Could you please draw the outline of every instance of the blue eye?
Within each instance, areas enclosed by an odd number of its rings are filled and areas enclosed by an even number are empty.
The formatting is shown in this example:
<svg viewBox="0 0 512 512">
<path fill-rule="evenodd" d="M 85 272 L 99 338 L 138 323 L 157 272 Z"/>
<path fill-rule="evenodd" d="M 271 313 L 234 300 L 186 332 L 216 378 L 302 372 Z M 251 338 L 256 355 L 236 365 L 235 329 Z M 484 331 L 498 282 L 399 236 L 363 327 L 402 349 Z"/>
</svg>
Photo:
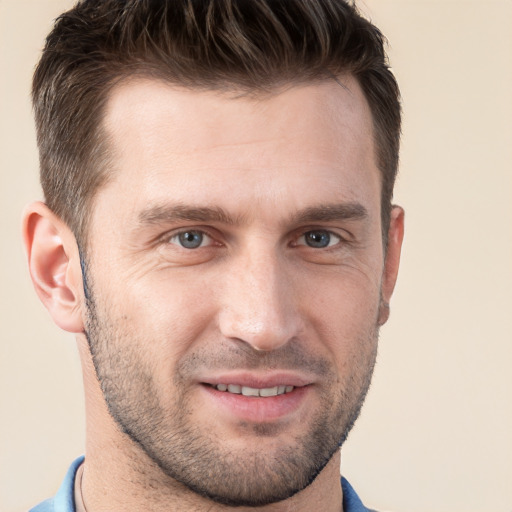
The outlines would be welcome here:
<svg viewBox="0 0 512 512">
<path fill-rule="evenodd" d="M 184 248 L 189 249 L 195 249 L 201 247 L 205 241 L 206 238 L 209 238 L 203 232 L 199 231 L 190 230 L 179 233 L 175 235 L 170 239 L 171 243 L 176 243 L 174 244 L 180 245 Z"/>
<path fill-rule="evenodd" d="M 306 245 L 310 247 L 320 249 L 329 247 L 336 244 L 340 242 L 340 237 L 328 231 L 324 230 L 313 230 L 307 232 L 299 238 L 299 245 Z"/>
</svg>

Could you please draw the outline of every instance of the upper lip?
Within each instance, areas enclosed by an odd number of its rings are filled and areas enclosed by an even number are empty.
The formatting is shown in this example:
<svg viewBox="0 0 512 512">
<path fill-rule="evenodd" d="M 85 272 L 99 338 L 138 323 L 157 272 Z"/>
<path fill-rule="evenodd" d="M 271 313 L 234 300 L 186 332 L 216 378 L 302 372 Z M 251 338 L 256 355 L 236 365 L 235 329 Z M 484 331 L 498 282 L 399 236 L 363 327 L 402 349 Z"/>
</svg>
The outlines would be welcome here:
<svg viewBox="0 0 512 512">
<path fill-rule="evenodd" d="M 296 373 L 284 371 L 285 372 L 276 372 L 260 374 L 252 372 L 224 372 L 198 379 L 201 383 L 215 386 L 219 384 L 231 384 L 249 387 L 259 389 L 272 388 L 278 386 L 287 386 L 302 387 L 313 383 L 312 379 Z"/>
</svg>

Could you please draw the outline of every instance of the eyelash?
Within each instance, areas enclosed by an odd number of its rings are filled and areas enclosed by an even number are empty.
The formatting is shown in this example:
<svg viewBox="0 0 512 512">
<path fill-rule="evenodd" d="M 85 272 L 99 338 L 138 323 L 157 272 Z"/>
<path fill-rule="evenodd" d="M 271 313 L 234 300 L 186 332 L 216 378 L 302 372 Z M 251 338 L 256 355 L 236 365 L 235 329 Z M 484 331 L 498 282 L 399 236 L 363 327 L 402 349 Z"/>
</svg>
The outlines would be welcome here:
<svg viewBox="0 0 512 512">
<path fill-rule="evenodd" d="M 314 249 L 320 249 L 329 250 L 341 244 L 348 243 L 350 242 L 339 234 L 324 228 L 309 228 L 305 231 L 301 230 L 300 235 L 294 238 L 294 240 L 291 244 L 292 247 L 302 246 Z M 184 229 L 174 233 L 165 235 L 162 239 L 164 243 L 176 245 L 185 250 L 196 250 L 214 245 L 215 239 L 207 230 L 200 228 L 192 228 L 190 229 Z M 315 247 L 306 243 L 306 236 L 315 233 L 329 236 L 328 244 L 324 247 Z M 197 247 L 185 247 L 180 239 L 178 238 L 188 233 L 201 235 L 202 239 L 200 243 Z M 207 245 L 203 245 L 204 239 L 205 237 L 211 241 Z M 335 239 L 335 243 L 331 244 L 333 238 Z M 305 243 L 298 243 L 301 239 Z"/>
<path fill-rule="evenodd" d="M 296 240 L 304 240 L 304 243 L 295 242 L 294 246 L 295 245 L 302 245 L 317 249 L 326 249 L 326 250 L 343 242 L 343 238 L 339 235 L 328 230 L 324 229 L 313 229 L 305 232 Z M 324 247 L 315 247 L 311 245 L 306 242 L 306 236 L 315 234 L 319 234 L 328 236 L 328 244 Z M 333 238 L 337 240 L 334 244 L 330 244 Z"/>
<path fill-rule="evenodd" d="M 198 249 L 204 247 L 203 245 L 204 238 L 208 238 L 210 241 L 214 241 L 214 238 L 206 231 L 202 229 L 185 229 L 187 230 L 182 230 L 171 235 L 171 236 L 167 235 L 164 240 L 168 243 L 173 243 L 173 240 L 177 240 L 176 241 L 175 245 L 179 245 L 182 249 L 193 250 Z M 179 243 L 179 237 L 186 235 L 187 234 L 198 234 L 202 236 L 201 244 L 197 247 L 186 247 Z M 211 243 L 207 245 L 212 245 Z"/>
</svg>

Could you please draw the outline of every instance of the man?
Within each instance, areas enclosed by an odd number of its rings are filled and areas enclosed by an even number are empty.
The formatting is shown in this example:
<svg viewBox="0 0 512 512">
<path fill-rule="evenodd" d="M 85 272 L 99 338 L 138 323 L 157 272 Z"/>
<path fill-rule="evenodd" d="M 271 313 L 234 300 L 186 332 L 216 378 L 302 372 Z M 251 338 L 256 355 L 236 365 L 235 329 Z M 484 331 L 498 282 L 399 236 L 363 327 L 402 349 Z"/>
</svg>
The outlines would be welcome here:
<svg viewBox="0 0 512 512">
<path fill-rule="evenodd" d="M 35 203 L 25 211 L 24 234 L 31 274 L 37 293 L 59 327 L 76 334 L 83 369 L 87 420 L 86 456 L 75 461 L 56 497 L 36 507 L 34 511 L 221 511 L 236 510 L 353 512 L 367 510 L 339 471 L 341 446 L 356 419 L 369 386 L 375 361 L 379 327 L 386 321 L 398 269 L 403 230 L 403 209 L 390 205 L 398 158 L 400 111 L 398 86 L 387 66 L 382 35 L 351 6 L 339 0 L 237 1 L 83 0 L 57 20 L 35 73 L 33 92 L 45 203 Z"/>
</svg>

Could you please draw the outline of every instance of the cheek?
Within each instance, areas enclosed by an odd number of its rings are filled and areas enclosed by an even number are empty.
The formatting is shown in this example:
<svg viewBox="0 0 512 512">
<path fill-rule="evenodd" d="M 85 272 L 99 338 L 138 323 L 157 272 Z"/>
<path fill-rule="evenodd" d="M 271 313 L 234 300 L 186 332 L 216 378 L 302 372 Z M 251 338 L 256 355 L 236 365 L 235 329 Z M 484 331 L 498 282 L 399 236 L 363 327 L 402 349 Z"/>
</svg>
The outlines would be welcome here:
<svg viewBox="0 0 512 512">
<path fill-rule="evenodd" d="M 310 325 L 317 334 L 323 340 L 323 344 L 331 354 L 338 367 L 354 363 L 356 359 L 363 360 L 372 357 L 376 344 L 378 311 L 380 299 L 380 288 L 373 280 L 353 277 L 338 278 L 328 281 L 328 286 L 324 286 L 321 293 L 308 296 Z"/>
<path fill-rule="evenodd" d="M 204 285 L 198 280 L 180 279 L 175 276 L 171 279 L 161 275 L 156 275 L 144 280 L 140 280 L 132 284 L 128 283 L 123 286 L 122 301 L 117 301 L 119 311 L 125 319 L 127 330 L 137 334 L 137 338 L 145 340 L 145 352 L 157 355 L 164 365 L 176 360 L 204 335 L 210 326 L 212 317 L 215 312 L 211 297 L 205 289 Z"/>
<path fill-rule="evenodd" d="M 206 301 L 207 293 L 201 293 L 198 286 L 183 283 L 175 279 L 140 280 L 115 284 L 110 281 L 109 286 L 101 286 L 97 278 L 94 288 L 94 297 L 100 329 L 100 342 L 108 362 L 118 361 L 115 367 L 111 367 L 110 374 L 126 375 L 130 373 L 133 392 L 135 396 L 141 393 L 136 388 L 144 382 L 151 382 L 151 391 L 163 408 L 171 407 L 176 399 L 174 377 L 180 360 L 198 343 L 202 343 L 209 335 L 208 331 L 211 327 L 211 301 Z M 127 382 L 126 389 L 131 388 Z"/>
</svg>

